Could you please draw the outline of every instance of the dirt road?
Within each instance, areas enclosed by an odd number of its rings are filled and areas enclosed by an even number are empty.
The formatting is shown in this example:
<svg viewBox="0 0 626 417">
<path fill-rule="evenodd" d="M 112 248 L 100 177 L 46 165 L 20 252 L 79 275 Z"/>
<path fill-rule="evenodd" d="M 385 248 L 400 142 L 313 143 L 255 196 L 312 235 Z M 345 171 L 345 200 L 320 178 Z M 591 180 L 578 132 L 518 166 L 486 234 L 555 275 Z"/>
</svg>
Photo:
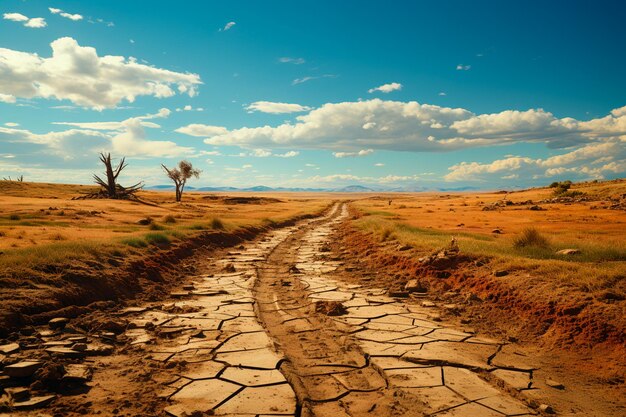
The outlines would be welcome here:
<svg viewBox="0 0 626 417">
<path fill-rule="evenodd" d="M 70 358 L 95 369 L 93 380 L 78 395 L 57 397 L 48 408 L 52 415 L 169 415 L 178 417 L 211 415 L 246 416 L 479 416 L 518 416 L 539 414 L 520 398 L 532 384 L 533 367 L 512 353 L 506 343 L 477 336 L 429 319 L 428 307 L 418 307 L 387 296 L 385 290 L 367 290 L 338 281 L 333 274 L 342 261 L 330 254 L 327 243 L 334 228 L 348 216 L 345 204 L 337 204 L 323 217 L 269 233 L 262 239 L 237 248 L 210 266 L 217 272 L 200 276 L 171 295 L 173 299 L 124 310 L 115 318 L 127 321 L 127 330 L 117 338 L 117 349 L 98 357 L 87 354 L 108 341 L 99 334 L 88 334 L 84 354 L 74 355 L 76 346 L 66 341 L 75 336 L 70 330 L 47 333 L 45 340 L 52 347 L 56 342 L 61 348 L 47 353 L 63 360 Z M 43 415 L 26 411 L 14 415 Z M 29 352 L 22 352 L 22 359 L 28 359 Z"/>
</svg>

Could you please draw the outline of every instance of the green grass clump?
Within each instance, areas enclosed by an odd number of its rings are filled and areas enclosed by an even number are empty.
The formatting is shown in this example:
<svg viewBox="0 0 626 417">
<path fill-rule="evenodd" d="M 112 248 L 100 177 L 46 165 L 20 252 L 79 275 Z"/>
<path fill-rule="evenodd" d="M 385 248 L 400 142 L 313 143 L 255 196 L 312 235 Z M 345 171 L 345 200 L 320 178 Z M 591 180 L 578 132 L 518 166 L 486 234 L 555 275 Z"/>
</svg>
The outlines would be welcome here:
<svg viewBox="0 0 626 417">
<path fill-rule="evenodd" d="M 149 244 L 158 245 L 169 245 L 171 242 L 170 238 L 164 233 L 149 233 L 144 236 L 145 241 Z"/>
<path fill-rule="evenodd" d="M 516 237 L 513 241 L 513 246 L 517 248 L 535 247 L 536 248 L 546 248 L 550 246 L 548 239 L 544 236 L 535 228 L 530 227 L 524 229 L 520 235 Z"/>
<path fill-rule="evenodd" d="M 135 248 L 142 248 L 147 246 L 147 245 L 146 241 L 142 238 L 138 237 L 131 237 L 123 239 L 122 238 L 122 243 Z"/>
</svg>

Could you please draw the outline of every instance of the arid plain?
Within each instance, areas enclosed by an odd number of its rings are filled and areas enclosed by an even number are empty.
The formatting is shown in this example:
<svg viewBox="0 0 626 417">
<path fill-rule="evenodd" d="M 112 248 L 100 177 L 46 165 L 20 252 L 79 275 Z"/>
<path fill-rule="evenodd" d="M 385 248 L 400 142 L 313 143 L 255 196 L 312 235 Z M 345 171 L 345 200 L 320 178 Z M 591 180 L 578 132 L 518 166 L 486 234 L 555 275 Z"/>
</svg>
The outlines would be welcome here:
<svg viewBox="0 0 626 417">
<path fill-rule="evenodd" d="M 225 193 L 187 193 L 182 203 L 174 203 L 172 192 L 140 192 L 143 203 L 118 200 L 75 200 L 91 187 L 0 181 L 0 295 L 2 386 L 11 394 L 0 407 L 17 415 L 215 415 L 389 415 L 535 415 L 540 414 L 617 416 L 625 413 L 624 387 L 626 268 L 626 181 L 575 183 L 564 196 L 549 187 L 511 192 L 391 194 Z M 246 351 L 254 348 L 264 364 L 246 364 Z M 15 377 L 15 365 L 31 361 L 33 370 Z M 478 396 L 467 386 L 479 386 L 490 395 Z M 249 410 L 251 401 L 265 411 Z M 267 355 L 278 358 L 267 368 Z M 309 369 L 327 369 L 312 376 Z M 213 319 L 219 325 L 202 327 Z"/>
</svg>

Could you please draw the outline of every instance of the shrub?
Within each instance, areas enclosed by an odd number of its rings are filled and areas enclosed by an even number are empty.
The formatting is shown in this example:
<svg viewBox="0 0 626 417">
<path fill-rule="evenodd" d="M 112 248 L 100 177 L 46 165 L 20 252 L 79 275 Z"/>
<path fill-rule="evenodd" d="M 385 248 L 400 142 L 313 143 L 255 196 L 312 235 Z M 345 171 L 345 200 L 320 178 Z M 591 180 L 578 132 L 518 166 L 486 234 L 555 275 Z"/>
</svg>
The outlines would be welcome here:
<svg viewBox="0 0 626 417">
<path fill-rule="evenodd" d="M 545 248 L 549 246 L 549 242 L 547 238 L 542 235 L 536 228 L 531 227 L 523 230 L 521 234 L 514 239 L 514 247 L 518 248 L 527 247 L 534 247 Z"/>
<path fill-rule="evenodd" d="M 211 222 L 211 228 L 214 229 L 218 230 L 222 230 L 225 228 L 223 222 L 218 218 L 213 218 Z"/>
<path fill-rule="evenodd" d="M 19 220 L 22 218 L 19 215 L 15 214 L 11 214 L 9 217 L 10 220 Z"/>
<path fill-rule="evenodd" d="M 162 233 L 149 233 L 145 235 L 145 240 L 148 244 L 159 245 L 169 245 L 171 242 L 169 238 L 166 234 Z"/>
<path fill-rule="evenodd" d="M 163 230 L 166 229 L 162 226 L 156 223 L 151 223 L 149 227 L 150 230 Z"/>
<path fill-rule="evenodd" d="M 168 215 L 164 217 L 164 223 L 176 223 L 176 219 L 171 215 Z"/>
</svg>

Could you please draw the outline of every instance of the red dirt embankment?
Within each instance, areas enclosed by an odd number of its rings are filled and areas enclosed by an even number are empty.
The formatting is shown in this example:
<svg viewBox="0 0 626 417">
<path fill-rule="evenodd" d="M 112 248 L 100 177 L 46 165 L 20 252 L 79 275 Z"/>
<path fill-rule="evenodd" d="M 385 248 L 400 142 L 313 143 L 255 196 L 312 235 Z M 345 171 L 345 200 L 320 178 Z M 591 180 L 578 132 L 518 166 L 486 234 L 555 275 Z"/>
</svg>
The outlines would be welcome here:
<svg viewBox="0 0 626 417">
<path fill-rule="evenodd" d="M 54 317 L 75 317 L 88 312 L 109 308 L 122 301 L 131 299 L 154 300 L 165 295 L 171 287 L 195 270 L 194 262 L 216 250 L 235 246 L 246 240 L 250 240 L 270 229 L 289 226 L 301 219 L 315 217 L 315 215 L 302 215 L 279 223 L 274 223 L 266 227 L 248 227 L 229 232 L 217 231 L 205 232 L 167 247 L 163 247 L 154 253 L 126 258 L 112 255 L 65 264 L 39 265 L 24 272 L 17 273 L 5 272 L 0 275 L 0 337 L 4 337 L 12 331 L 25 325 L 40 324 Z"/>
<path fill-rule="evenodd" d="M 464 322 L 487 333 L 537 346 L 544 350 L 560 350 L 584 360 L 573 365 L 604 380 L 608 383 L 623 383 L 625 370 L 624 361 L 626 354 L 626 301 L 611 298 L 603 294 L 587 293 L 575 288 L 559 286 L 546 280 L 533 280 L 527 271 L 508 271 L 507 276 L 495 277 L 488 258 L 474 259 L 463 254 L 447 257 L 442 261 L 430 262 L 419 259 L 424 255 L 399 250 L 398 244 L 382 245 L 374 236 L 362 232 L 346 224 L 335 239 L 335 250 L 342 253 L 347 267 L 355 268 L 364 279 L 358 283 L 400 291 L 410 279 L 418 279 L 430 298 L 461 306 Z M 626 285 L 623 280 L 620 285 Z"/>
</svg>

